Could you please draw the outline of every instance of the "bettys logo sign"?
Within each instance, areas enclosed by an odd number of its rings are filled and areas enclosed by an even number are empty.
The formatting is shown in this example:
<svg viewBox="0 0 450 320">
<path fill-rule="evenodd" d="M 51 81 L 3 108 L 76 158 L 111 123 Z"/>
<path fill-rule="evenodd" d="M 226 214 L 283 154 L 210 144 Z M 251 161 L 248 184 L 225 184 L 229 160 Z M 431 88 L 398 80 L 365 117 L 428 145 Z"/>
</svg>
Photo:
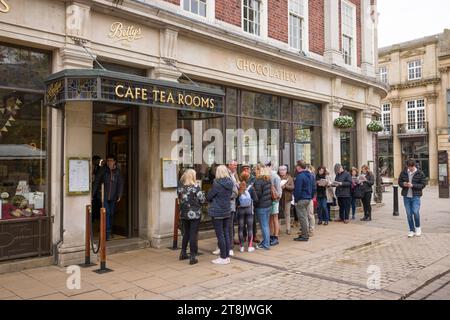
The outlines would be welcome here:
<svg viewBox="0 0 450 320">
<path fill-rule="evenodd" d="M 8 3 L 7 4 L 6 0 L 0 0 L 0 13 L 8 13 L 10 11 L 10 7 Z"/>
<path fill-rule="evenodd" d="M 109 38 L 114 39 L 121 41 L 125 40 L 129 42 L 143 38 L 141 28 L 134 25 L 130 25 L 126 26 L 121 22 L 115 22 L 111 25 L 110 29 Z"/>
</svg>

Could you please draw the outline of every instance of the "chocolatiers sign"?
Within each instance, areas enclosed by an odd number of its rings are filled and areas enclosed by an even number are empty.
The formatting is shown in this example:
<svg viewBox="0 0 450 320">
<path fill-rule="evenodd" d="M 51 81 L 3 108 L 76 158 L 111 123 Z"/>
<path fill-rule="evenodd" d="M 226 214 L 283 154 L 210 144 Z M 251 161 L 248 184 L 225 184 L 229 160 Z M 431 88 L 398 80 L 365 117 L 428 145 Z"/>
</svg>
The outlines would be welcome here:
<svg viewBox="0 0 450 320">
<path fill-rule="evenodd" d="M 128 74 L 96 69 L 67 69 L 52 75 L 46 80 L 46 90 L 45 101 L 48 106 L 59 107 L 70 101 L 98 101 L 111 103 L 175 109 L 190 113 L 193 118 L 206 118 L 223 116 L 223 106 L 224 92 L 220 90 L 166 81 L 156 80 Z"/>
</svg>

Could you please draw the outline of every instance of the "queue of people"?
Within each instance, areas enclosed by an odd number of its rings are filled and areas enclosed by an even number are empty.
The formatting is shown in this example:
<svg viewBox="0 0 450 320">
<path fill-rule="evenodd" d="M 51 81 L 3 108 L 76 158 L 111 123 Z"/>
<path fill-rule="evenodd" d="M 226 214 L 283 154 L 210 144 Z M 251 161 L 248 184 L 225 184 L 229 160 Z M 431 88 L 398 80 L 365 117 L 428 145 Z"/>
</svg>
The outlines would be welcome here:
<svg viewBox="0 0 450 320">
<path fill-rule="evenodd" d="M 332 179 L 325 165 L 316 169 L 301 159 L 296 165 L 295 178 L 289 175 L 289 168 L 284 165 L 275 170 L 270 162 L 256 165 L 253 169 L 249 166 L 243 166 L 239 174 L 237 161 L 233 161 L 226 166 L 222 164 L 216 168 L 215 178 L 209 191 L 205 194 L 196 183 L 196 172 L 190 168 L 181 177 L 178 195 L 184 231 L 180 260 L 189 260 L 190 265 L 199 262 L 196 258 L 198 252 L 197 235 L 200 223 L 202 206 L 208 204 L 208 214 L 212 220 L 217 239 L 217 249 L 212 253 L 218 257 L 211 262 L 220 265 L 229 264 L 234 254 L 234 247 L 238 244 L 240 253 L 253 253 L 255 249 L 268 250 L 279 244 L 280 223 L 279 218 L 280 213 L 285 218 L 286 234 L 292 234 L 291 209 L 293 207 L 300 226 L 299 234 L 293 241 L 306 242 L 313 236 L 315 228 L 315 209 L 317 209 L 318 226 L 328 226 L 331 220 L 330 213 L 331 206 L 339 205 L 339 218 L 336 222 L 349 223 L 352 204 L 359 198 L 363 204 L 364 216 L 360 221 L 371 221 L 371 206 L 372 190 L 375 179 L 367 166 L 361 167 L 361 175 L 355 167 L 350 173 L 340 164 L 334 165 L 335 179 Z M 256 222 L 259 222 L 261 233 L 261 241 L 256 238 Z M 411 221 L 420 227 L 420 223 L 413 212 Z M 355 220 L 355 210 L 352 210 L 352 219 Z M 190 247 L 190 257 L 187 253 L 188 243 Z M 237 240 L 235 234 L 235 225 L 237 225 Z"/>
</svg>

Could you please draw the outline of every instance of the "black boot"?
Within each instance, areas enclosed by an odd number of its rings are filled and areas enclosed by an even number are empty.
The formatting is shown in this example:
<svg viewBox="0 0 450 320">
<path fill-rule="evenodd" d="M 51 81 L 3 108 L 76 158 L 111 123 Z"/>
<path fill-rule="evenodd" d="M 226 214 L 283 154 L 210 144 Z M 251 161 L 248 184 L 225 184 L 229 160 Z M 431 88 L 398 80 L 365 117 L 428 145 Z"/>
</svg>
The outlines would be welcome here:
<svg viewBox="0 0 450 320">
<path fill-rule="evenodd" d="M 190 265 L 194 265 L 198 263 L 198 258 L 197 260 L 195 254 L 190 253 L 192 254 L 190 256 L 190 261 L 189 263 Z"/>
<path fill-rule="evenodd" d="M 188 253 L 185 253 L 181 252 L 179 258 L 180 262 L 181 261 L 189 259 L 189 255 L 186 254 Z"/>
</svg>

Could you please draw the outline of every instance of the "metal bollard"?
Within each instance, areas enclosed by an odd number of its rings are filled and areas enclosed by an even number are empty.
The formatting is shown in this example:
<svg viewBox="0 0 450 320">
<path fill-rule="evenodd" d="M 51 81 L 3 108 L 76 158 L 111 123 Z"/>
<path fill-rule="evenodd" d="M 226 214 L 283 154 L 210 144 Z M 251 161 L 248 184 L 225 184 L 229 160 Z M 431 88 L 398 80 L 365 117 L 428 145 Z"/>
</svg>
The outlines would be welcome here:
<svg viewBox="0 0 450 320">
<path fill-rule="evenodd" d="M 399 216 L 399 202 L 398 191 L 399 187 L 398 185 L 394 185 L 393 188 L 394 195 L 393 208 L 393 216 Z"/>
<path fill-rule="evenodd" d="M 174 221 L 173 240 L 172 250 L 178 250 L 178 234 L 180 215 L 180 213 L 179 202 L 177 198 L 175 201 L 175 208 Z"/>
<path fill-rule="evenodd" d="M 113 270 L 107 268 L 106 265 L 106 210 L 105 208 L 101 208 L 100 215 L 100 269 L 93 271 L 99 274 L 106 273 L 113 271 Z"/>
</svg>

